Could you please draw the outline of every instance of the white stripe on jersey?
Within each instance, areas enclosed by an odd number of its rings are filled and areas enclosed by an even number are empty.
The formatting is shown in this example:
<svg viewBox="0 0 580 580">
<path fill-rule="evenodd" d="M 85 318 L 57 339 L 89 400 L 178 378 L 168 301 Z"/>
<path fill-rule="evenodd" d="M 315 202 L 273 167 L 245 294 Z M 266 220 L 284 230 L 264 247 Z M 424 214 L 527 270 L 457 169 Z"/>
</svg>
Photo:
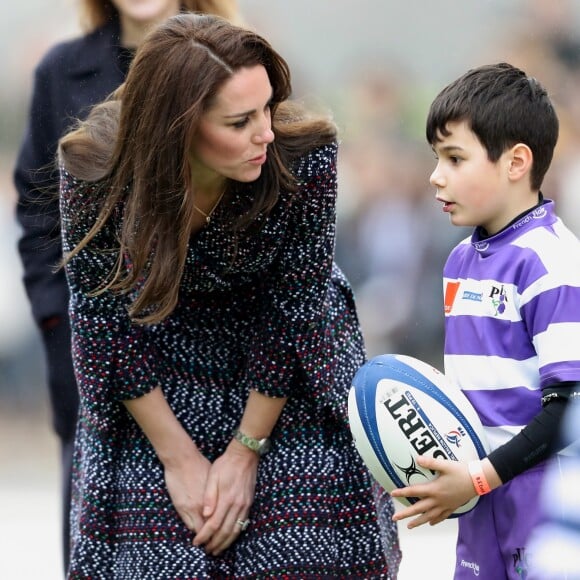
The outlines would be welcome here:
<svg viewBox="0 0 580 580">
<path fill-rule="evenodd" d="M 538 334 L 534 338 L 534 349 L 542 355 L 539 361 L 539 368 L 549 364 L 564 361 L 577 361 L 580 357 L 580 346 L 578 343 L 578 337 L 580 334 L 580 323 L 554 323 L 549 326 L 547 330 Z"/>
<path fill-rule="evenodd" d="M 461 282 L 450 313 L 446 313 L 446 316 L 470 316 L 495 318 L 497 314 L 491 297 L 492 289 L 501 286 L 506 298 L 504 303 L 505 309 L 501 315 L 501 319 L 513 322 L 521 322 L 520 305 L 520 298 L 515 285 L 491 279 L 477 280 L 472 278 L 462 279 L 444 278 L 443 283 L 444 293 L 448 282 Z"/>
<path fill-rule="evenodd" d="M 496 356 L 456 355 L 447 354 L 444 358 L 445 374 L 454 384 L 460 384 L 462 389 L 466 391 L 473 390 L 492 390 L 516 387 L 525 387 L 531 390 L 539 389 L 538 362 L 535 356 L 523 361 L 517 361 Z M 458 374 L 461 378 L 459 381 Z"/>
<path fill-rule="evenodd" d="M 486 435 L 491 451 L 493 451 L 509 441 L 523 429 L 524 425 L 520 426 L 500 426 L 494 427 L 484 426 L 484 431 Z"/>
<path fill-rule="evenodd" d="M 554 225 L 555 234 L 545 228 L 537 228 L 527 232 L 513 242 L 513 245 L 524 248 L 528 248 L 533 251 L 549 273 L 548 277 L 544 275 L 522 292 L 521 301 L 522 306 L 541 293 L 560 286 L 569 286 L 580 287 L 580 243 L 559 220 Z M 577 247 L 578 253 L 562 253 L 562 239 L 566 240 L 566 247 L 571 248 Z"/>
</svg>

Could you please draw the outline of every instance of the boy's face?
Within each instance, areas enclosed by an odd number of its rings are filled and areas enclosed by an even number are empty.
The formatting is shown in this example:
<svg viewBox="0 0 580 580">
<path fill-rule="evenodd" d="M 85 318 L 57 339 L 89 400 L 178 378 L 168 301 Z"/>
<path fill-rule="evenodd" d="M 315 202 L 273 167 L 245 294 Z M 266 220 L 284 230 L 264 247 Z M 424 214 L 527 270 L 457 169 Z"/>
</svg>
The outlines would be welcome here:
<svg viewBox="0 0 580 580">
<path fill-rule="evenodd" d="M 435 143 L 433 147 L 437 160 L 437 165 L 430 178 L 430 183 L 437 188 L 436 199 L 444 204 L 443 211 L 449 214 L 451 223 L 458 226 L 482 226 L 490 236 L 495 234 L 511 221 L 517 214 L 513 214 L 508 188 L 507 169 L 509 167 L 508 152 L 504 153 L 497 162 L 491 162 L 484 147 L 465 122 L 451 122 L 445 127 L 450 133 L 447 137 L 439 133 L 440 140 Z"/>
</svg>

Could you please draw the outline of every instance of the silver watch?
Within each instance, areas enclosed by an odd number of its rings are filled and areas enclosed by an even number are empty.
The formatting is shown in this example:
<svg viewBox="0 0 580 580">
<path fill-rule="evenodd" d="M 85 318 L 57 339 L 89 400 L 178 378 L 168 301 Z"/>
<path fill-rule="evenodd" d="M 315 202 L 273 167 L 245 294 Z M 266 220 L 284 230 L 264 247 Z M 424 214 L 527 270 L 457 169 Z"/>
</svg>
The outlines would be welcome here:
<svg viewBox="0 0 580 580">
<path fill-rule="evenodd" d="M 271 448 L 271 442 L 269 438 L 257 439 L 251 437 L 243 433 L 239 429 L 235 429 L 233 433 L 234 439 L 249 449 L 255 452 L 259 456 L 266 454 Z"/>
</svg>

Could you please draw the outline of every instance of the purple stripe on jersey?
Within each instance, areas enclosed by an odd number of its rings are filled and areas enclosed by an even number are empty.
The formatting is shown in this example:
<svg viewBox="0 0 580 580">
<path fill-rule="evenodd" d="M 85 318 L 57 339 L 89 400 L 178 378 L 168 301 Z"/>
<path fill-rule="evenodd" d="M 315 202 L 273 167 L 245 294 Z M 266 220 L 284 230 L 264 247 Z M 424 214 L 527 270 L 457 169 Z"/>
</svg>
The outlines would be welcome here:
<svg viewBox="0 0 580 580">
<path fill-rule="evenodd" d="M 546 291 L 534 298 L 521 309 L 521 316 L 534 326 L 529 329 L 533 336 L 541 332 L 545 331 L 550 323 L 575 322 L 580 322 L 580 287 L 562 286 L 557 288 Z"/>
<path fill-rule="evenodd" d="M 464 271 L 466 264 L 470 264 L 474 262 L 476 258 L 470 243 L 464 243 L 455 247 L 450 253 L 444 266 L 443 276 L 455 279 L 459 277 L 460 272 Z"/>
<path fill-rule="evenodd" d="M 541 409 L 541 391 L 531 390 L 524 387 L 514 387 L 497 390 L 471 390 L 463 391 L 476 410 L 483 425 L 491 427 L 500 426 L 526 426 Z"/>
<path fill-rule="evenodd" d="M 540 383 L 541 389 L 559 382 L 572 381 L 580 381 L 580 360 L 574 360 L 572 361 L 564 361 L 546 365 L 540 368 Z M 578 355 L 580 359 L 580 350 Z"/>
<path fill-rule="evenodd" d="M 519 360 L 525 360 L 532 357 L 536 354 L 523 322 L 515 322 L 489 317 L 451 316 L 445 318 L 446 337 L 445 342 L 445 354 L 497 356 Z"/>
<path fill-rule="evenodd" d="M 499 282 L 516 283 L 520 292 L 524 290 L 534 282 L 546 274 L 546 268 L 534 250 L 513 245 L 498 245 L 494 248 L 501 252 L 501 259 L 490 260 L 488 255 L 484 257 L 473 250 L 470 246 L 466 245 L 458 251 L 452 253 L 445 265 L 443 276 L 453 279 L 462 278 L 468 272 L 471 279 L 491 279 Z"/>
</svg>

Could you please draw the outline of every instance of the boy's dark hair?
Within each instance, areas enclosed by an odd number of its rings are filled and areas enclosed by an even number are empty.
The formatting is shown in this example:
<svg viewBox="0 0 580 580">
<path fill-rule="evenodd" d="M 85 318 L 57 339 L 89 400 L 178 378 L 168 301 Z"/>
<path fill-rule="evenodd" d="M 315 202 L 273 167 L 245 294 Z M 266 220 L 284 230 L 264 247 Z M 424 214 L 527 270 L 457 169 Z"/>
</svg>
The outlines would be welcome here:
<svg viewBox="0 0 580 580">
<path fill-rule="evenodd" d="M 532 189 L 539 190 L 551 162 L 558 136 L 559 124 L 556 113 L 545 89 L 535 78 L 529 77 L 521 70 L 507 63 L 500 63 L 472 69 L 444 88 L 436 97 L 430 107 L 426 128 L 427 141 L 432 145 L 438 141 L 440 135 L 448 136 L 447 123 L 465 121 L 486 150 L 490 161 L 496 162 L 503 152 L 517 143 L 523 143 L 529 146 L 533 154 L 533 163 L 530 180 Z"/>
</svg>

